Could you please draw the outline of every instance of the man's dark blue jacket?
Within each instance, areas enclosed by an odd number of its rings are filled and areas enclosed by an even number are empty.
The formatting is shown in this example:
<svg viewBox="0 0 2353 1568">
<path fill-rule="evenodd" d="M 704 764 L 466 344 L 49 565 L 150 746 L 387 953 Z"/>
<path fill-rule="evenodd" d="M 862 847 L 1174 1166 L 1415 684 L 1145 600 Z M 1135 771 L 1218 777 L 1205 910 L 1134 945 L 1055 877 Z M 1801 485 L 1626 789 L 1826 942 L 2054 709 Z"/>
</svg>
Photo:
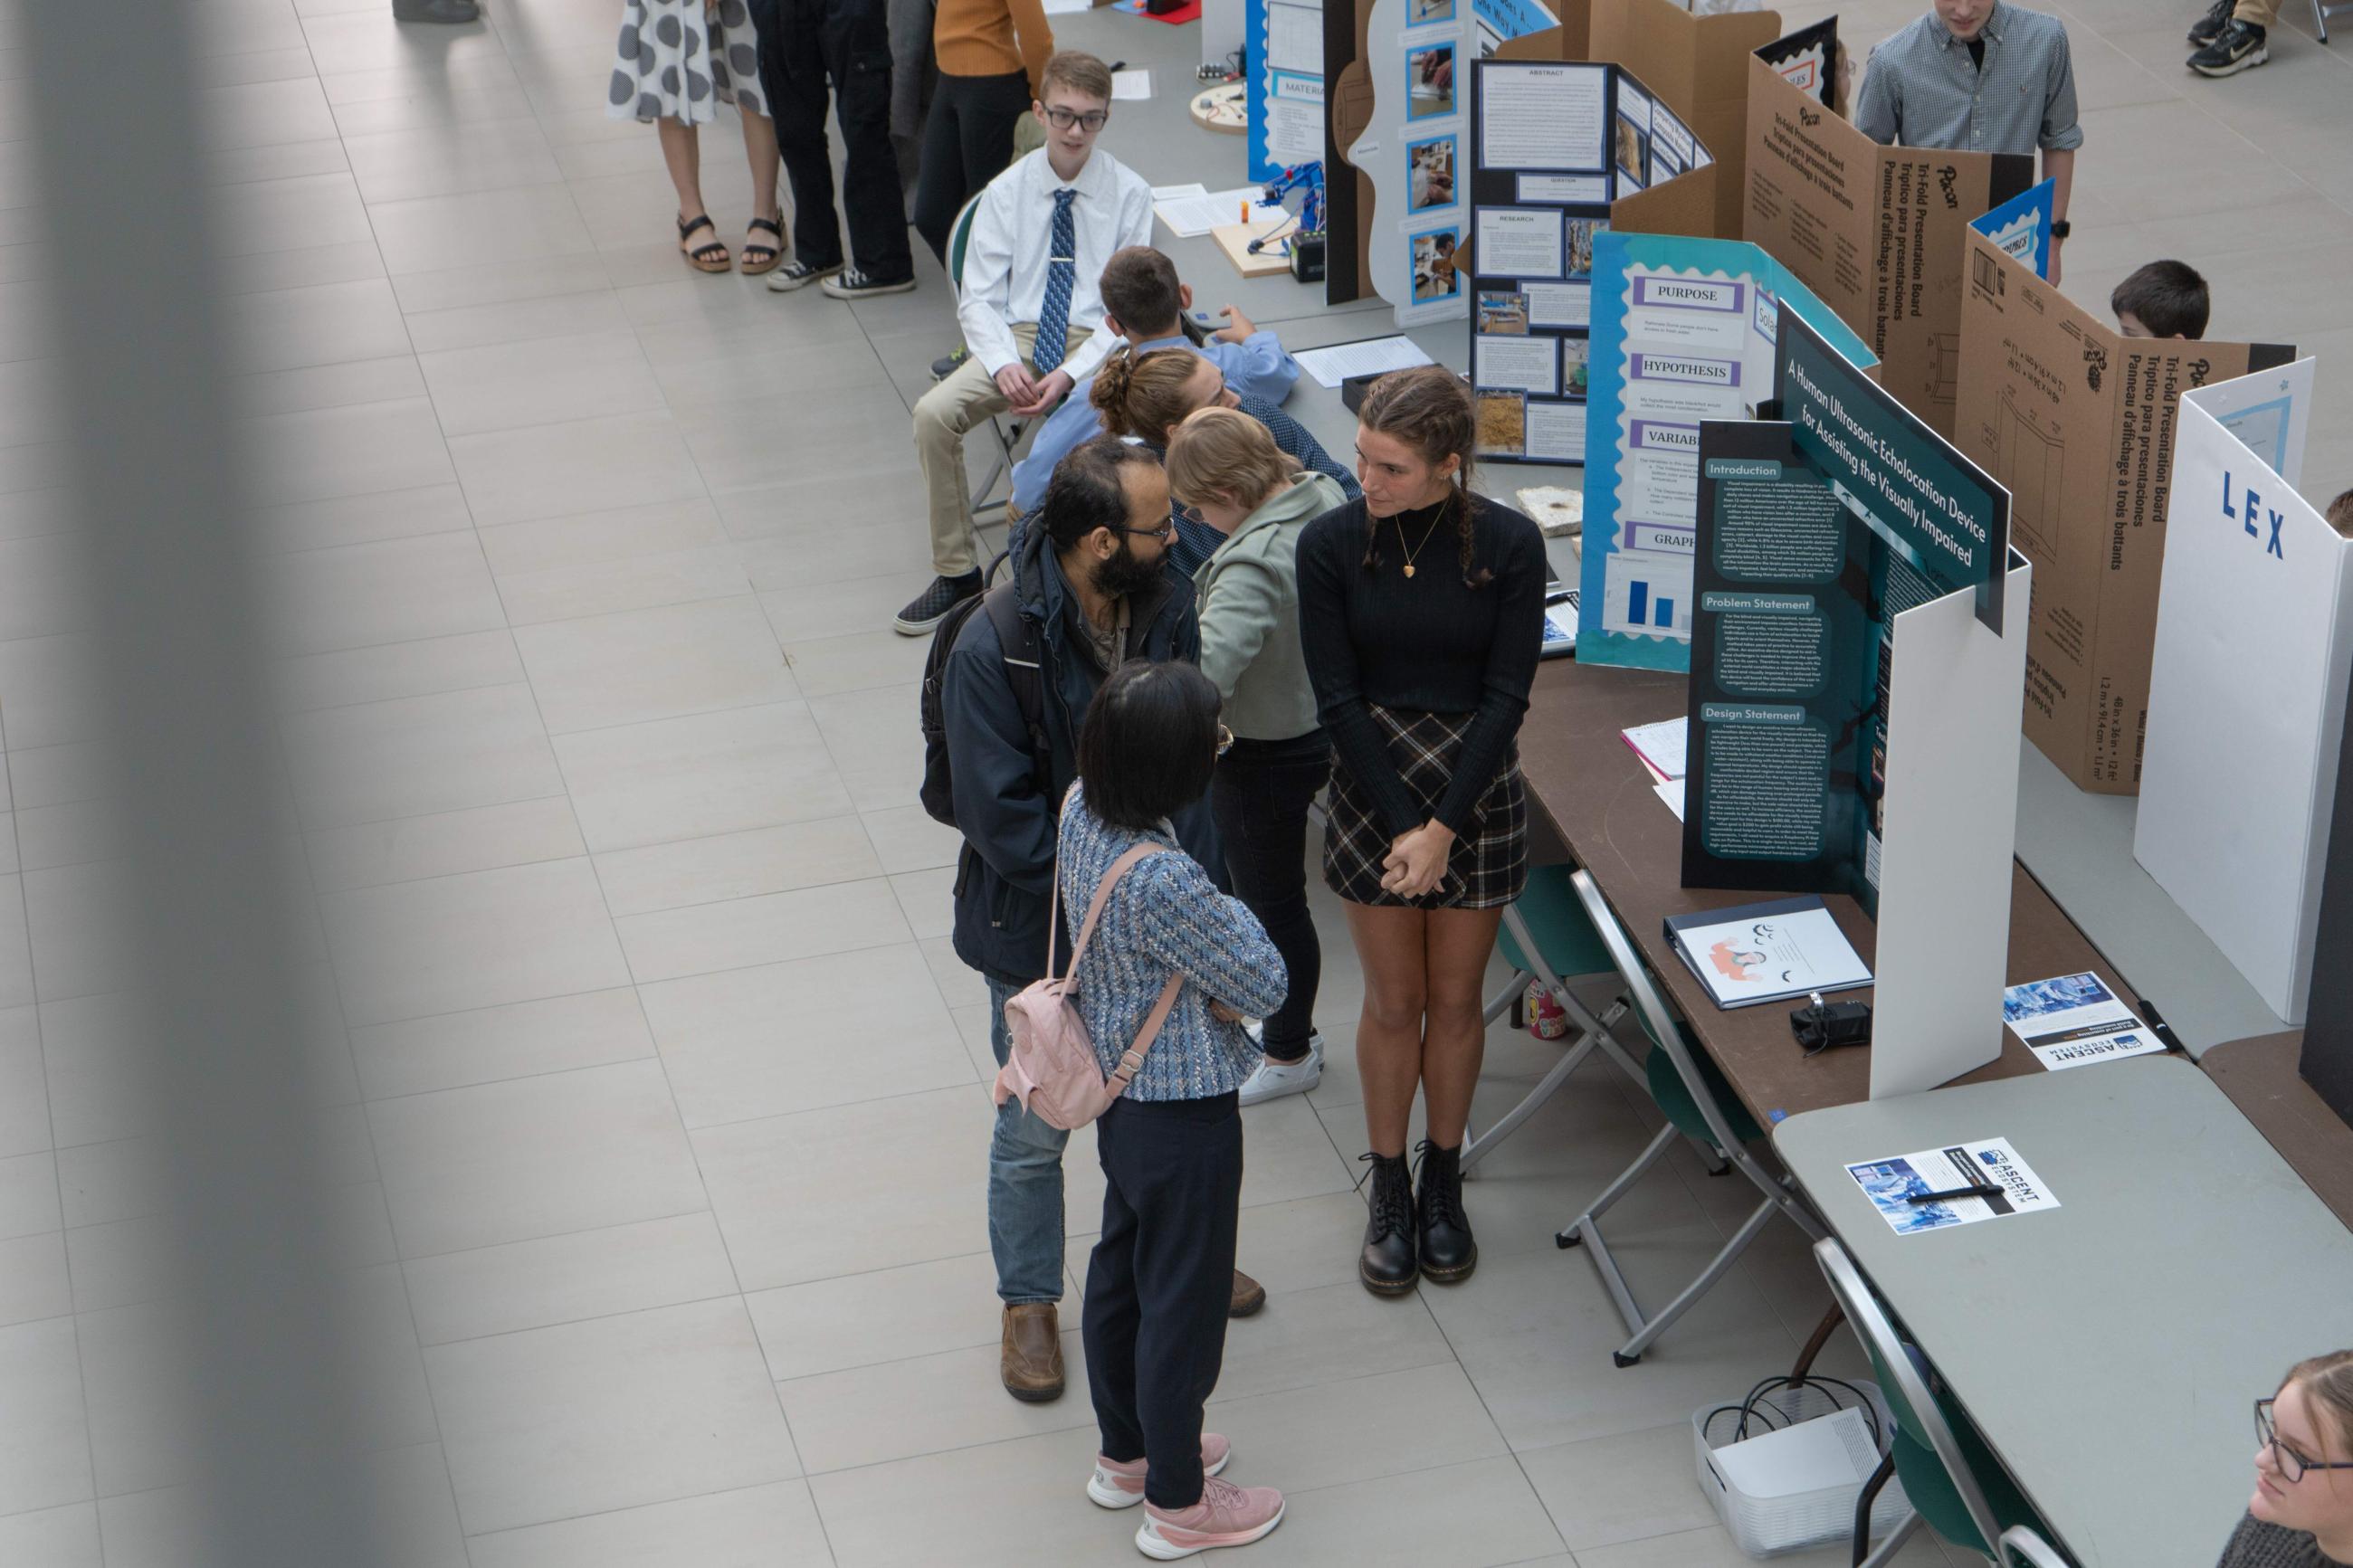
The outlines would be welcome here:
<svg viewBox="0 0 2353 1568">
<path fill-rule="evenodd" d="M 1088 704 L 1103 679 L 1087 645 L 1080 605 L 1041 527 L 1019 529 L 1011 564 L 1021 616 L 1038 629 L 1041 651 L 1044 728 L 1052 755 L 1047 791 L 1039 790 L 1029 739 L 1007 673 L 997 629 L 987 612 L 968 616 L 944 667 L 942 697 L 956 822 L 965 839 L 955 888 L 954 948 L 961 960 L 984 974 L 1018 986 L 1044 976 L 1048 960 L 1048 916 L 1057 845 L 1059 804 L 1076 774 L 1075 742 Z M 1192 585 L 1170 571 L 1132 603 L 1129 658 L 1198 662 L 1200 649 Z M 1225 876 L 1206 798 L 1178 815 L 1174 823 L 1180 843 L 1223 884 Z M 1065 921 L 1064 943 L 1078 920 Z"/>
</svg>

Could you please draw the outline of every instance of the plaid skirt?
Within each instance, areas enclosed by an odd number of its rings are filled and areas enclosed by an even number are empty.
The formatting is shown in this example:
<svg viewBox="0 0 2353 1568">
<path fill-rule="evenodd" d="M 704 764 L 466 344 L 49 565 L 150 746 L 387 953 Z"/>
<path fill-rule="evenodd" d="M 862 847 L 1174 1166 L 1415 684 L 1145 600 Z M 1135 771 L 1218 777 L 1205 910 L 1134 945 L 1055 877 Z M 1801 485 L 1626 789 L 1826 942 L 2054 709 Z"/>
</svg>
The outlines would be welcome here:
<svg viewBox="0 0 2353 1568">
<path fill-rule="evenodd" d="M 1434 909 L 1492 909 L 1508 905 L 1521 896 L 1527 872 L 1525 795 L 1514 752 L 1475 805 L 1466 830 L 1453 843 L 1446 873 L 1435 889 L 1419 899 L 1405 900 L 1384 889 L 1380 880 L 1393 838 L 1378 820 L 1369 797 L 1354 781 L 1344 761 L 1335 756 L 1323 862 L 1326 884 L 1343 899 L 1363 905 Z M 1446 793 L 1473 716 L 1393 710 L 1367 704 L 1409 794 L 1424 821 L 1430 818 Z"/>
</svg>

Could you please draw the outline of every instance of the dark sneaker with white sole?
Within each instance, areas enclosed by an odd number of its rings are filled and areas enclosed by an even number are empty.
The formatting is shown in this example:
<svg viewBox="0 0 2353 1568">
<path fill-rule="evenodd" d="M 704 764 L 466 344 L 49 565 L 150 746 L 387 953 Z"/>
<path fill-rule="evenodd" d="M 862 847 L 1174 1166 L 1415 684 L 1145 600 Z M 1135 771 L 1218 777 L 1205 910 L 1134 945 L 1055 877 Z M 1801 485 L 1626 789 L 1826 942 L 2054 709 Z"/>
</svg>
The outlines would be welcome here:
<svg viewBox="0 0 2353 1568">
<path fill-rule="evenodd" d="M 959 577 L 937 576 L 927 589 L 902 609 L 894 620 L 894 629 L 903 636 L 919 636 L 928 633 L 962 601 L 977 595 L 983 591 L 983 574 L 976 570 Z"/>
<path fill-rule="evenodd" d="M 767 275 L 766 287 L 773 291 L 785 292 L 797 290 L 831 277 L 843 269 L 840 263 L 826 266 L 813 266 L 795 257 L 779 265 Z"/>
<path fill-rule="evenodd" d="M 2224 78 L 2268 61 L 2266 28 L 2233 18 L 2211 43 L 2193 53 L 2186 62 L 2191 69 L 2210 78 Z"/>
<path fill-rule="evenodd" d="M 917 282 L 912 275 L 897 280 L 878 279 L 852 267 L 825 279 L 820 286 L 824 294 L 838 300 L 849 300 L 914 290 Z"/>
<path fill-rule="evenodd" d="M 2208 10 L 2188 31 L 2188 43 L 2201 48 L 2213 43 L 2224 30 L 2233 16 L 2236 0 L 2215 0 Z"/>
</svg>

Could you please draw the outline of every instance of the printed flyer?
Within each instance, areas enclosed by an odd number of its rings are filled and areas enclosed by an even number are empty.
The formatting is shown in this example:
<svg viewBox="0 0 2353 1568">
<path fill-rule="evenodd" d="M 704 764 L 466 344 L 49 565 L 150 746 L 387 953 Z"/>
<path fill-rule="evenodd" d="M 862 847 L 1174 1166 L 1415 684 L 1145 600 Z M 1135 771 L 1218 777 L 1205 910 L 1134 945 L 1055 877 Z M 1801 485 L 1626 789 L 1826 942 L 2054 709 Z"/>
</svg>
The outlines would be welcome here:
<svg viewBox="0 0 2353 1568">
<path fill-rule="evenodd" d="M 2060 1207 L 2061 1204 L 2005 1138 L 1968 1142 L 1904 1155 L 1849 1164 L 1846 1171 L 1894 1230 L 1903 1236 Z"/>
<path fill-rule="evenodd" d="M 2160 1052 L 2167 1048 L 2147 1025 L 2132 1013 L 2096 974 L 2086 972 L 2008 987 L 2003 994 L 2004 1022 L 2048 1070 L 2060 1070 L 2126 1057 Z"/>
</svg>

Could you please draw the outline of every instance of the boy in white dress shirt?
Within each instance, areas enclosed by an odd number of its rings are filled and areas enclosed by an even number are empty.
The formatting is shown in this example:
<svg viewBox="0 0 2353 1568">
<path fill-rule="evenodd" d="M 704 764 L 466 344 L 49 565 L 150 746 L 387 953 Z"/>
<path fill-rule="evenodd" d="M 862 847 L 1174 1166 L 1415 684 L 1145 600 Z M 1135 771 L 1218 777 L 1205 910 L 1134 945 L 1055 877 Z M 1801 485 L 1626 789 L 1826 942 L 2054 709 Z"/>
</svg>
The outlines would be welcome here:
<svg viewBox="0 0 2353 1568">
<path fill-rule="evenodd" d="M 1097 367 L 1114 342 L 1103 332 L 1099 278 L 1114 250 L 1149 243 L 1153 217 L 1151 189 L 1145 179 L 1094 147 L 1111 106 L 1111 70 L 1093 55 L 1064 50 L 1047 60 L 1032 112 L 1047 128 L 1046 146 L 1017 161 L 986 187 L 975 214 L 963 265 L 959 320 L 970 357 L 919 400 L 913 413 L 913 437 L 925 479 L 936 581 L 900 613 L 893 626 L 909 637 L 925 634 L 962 600 L 981 592 L 981 574 L 962 450 L 963 437 L 973 426 L 1003 410 L 1025 419 L 1045 415 Z"/>
</svg>

